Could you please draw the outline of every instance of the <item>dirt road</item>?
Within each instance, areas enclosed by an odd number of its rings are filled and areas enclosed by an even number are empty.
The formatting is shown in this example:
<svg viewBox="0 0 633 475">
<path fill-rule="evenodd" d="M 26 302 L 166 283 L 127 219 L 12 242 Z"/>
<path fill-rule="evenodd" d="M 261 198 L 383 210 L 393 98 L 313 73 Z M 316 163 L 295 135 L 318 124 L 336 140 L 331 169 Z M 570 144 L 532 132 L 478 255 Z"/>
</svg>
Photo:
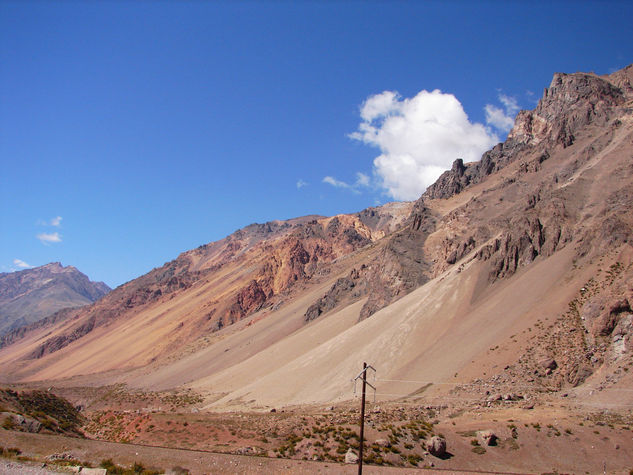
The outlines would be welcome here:
<svg viewBox="0 0 633 475">
<path fill-rule="evenodd" d="M 350 474 L 357 473 L 357 466 L 334 463 L 245 456 L 176 449 L 152 447 L 70 438 L 60 436 L 4 431 L 0 431 L 0 445 L 20 448 L 23 455 L 39 461 L 54 453 L 69 453 L 82 462 L 89 462 L 96 466 L 104 459 L 112 459 L 116 464 L 130 466 L 137 462 L 149 468 L 159 469 L 168 472 L 177 466 L 188 469 L 192 475 L 203 474 Z M 364 466 L 364 474 L 431 474 L 458 475 L 493 472 L 412 469 Z M 42 474 L 51 472 L 39 471 L 28 472 L 26 468 L 38 471 L 37 467 L 26 467 L 14 461 L 6 462 L 0 466 L 0 474 L 20 474 L 25 473 Z"/>
</svg>

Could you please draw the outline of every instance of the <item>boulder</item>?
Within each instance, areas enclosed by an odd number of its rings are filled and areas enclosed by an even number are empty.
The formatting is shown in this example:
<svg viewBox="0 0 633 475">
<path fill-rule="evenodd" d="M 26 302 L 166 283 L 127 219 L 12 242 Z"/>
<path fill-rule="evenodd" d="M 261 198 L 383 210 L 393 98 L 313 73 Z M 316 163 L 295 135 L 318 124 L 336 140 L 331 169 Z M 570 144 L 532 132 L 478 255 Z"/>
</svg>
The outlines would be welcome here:
<svg viewBox="0 0 633 475">
<path fill-rule="evenodd" d="M 21 426 L 24 426 L 26 423 L 25 417 L 19 414 L 13 414 L 12 416 L 15 423 Z"/>
<path fill-rule="evenodd" d="M 345 463 L 348 464 L 357 464 L 359 459 L 358 455 L 350 448 L 347 452 L 345 456 Z"/>
<path fill-rule="evenodd" d="M 446 443 L 445 439 L 437 436 L 433 436 L 427 442 L 427 449 L 429 453 L 437 457 L 443 457 L 446 453 Z"/>
<path fill-rule="evenodd" d="M 376 445 L 386 448 L 391 446 L 391 444 L 389 441 L 389 440 L 381 438 L 382 439 L 377 439 L 375 442 Z"/>
<path fill-rule="evenodd" d="M 24 424 L 23 422 L 22 426 L 27 432 L 32 433 L 37 433 L 40 431 L 42 424 L 37 420 L 31 417 L 26 416 L 24 419 Z"/>
<path fill-rule="evenodd" d="M 577 364 L 572 367 L 567 376 L 567 381 L 574 387 L 576 387 L 583 383 L 587 378 L 593 374 L 593 370 L 588 366 L 584 364 Z"/>
<path fill-rule="evenodd" d="M 558 366 L 557 362 L 552 358 L 547 356 L 545 356 L 538 361 L 539 366 L 545 370 L 549 369 L 551 371 L 555 370 Z"/>
<path fill-rule="evenodd" d="M 483 447 L 496 445 L 496 441 L 497 437 L 493 431 L 489 430 L 483 430 L 481 431 L 477 431 L 476 434 L 477 439 L 481 447 Z"/>
</svg>

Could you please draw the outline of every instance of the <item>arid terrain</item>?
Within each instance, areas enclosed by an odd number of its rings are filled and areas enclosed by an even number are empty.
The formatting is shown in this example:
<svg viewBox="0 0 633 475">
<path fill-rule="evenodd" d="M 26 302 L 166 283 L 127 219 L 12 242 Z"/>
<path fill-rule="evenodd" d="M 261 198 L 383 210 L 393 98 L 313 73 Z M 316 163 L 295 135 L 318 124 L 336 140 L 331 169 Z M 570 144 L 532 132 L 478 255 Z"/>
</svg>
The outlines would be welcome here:
<svg viewBox="0 0 633 475">
<path fill-rule="evenodd" d="M 8 455 L 42 462 L 55 453 L 63 460 L 97 466 L 106 460 L 129 467 L 136 462 L 161 472 L 179 466 L 194 473 L 345 472 L 359 445 L 359 386 L 352 383 L 365 362 L 372 365 L 366 420 L 365 462 L 377 473 L 398 467 L 517 473 L 631 473 L 633 463 L 633 65 L 607 76 L 557 73 L 534 110 L 520 112 L 506 141 L 485 153 L 479 162 L 465 163 L 459 158 L 416 202 L 390 204 L 347 215 L 328 217 L 314 216 L 247 226 L 222 240 L 201 246 L 110 292 L 95 303 L 6 334 L 0 352 L 0 382 L 17 393 L 4 402 L 0 446 L 20 449 Z M 35 389 L 65 398 L 79 415 L 74 423 L 18 401 Z"/>
</svg>

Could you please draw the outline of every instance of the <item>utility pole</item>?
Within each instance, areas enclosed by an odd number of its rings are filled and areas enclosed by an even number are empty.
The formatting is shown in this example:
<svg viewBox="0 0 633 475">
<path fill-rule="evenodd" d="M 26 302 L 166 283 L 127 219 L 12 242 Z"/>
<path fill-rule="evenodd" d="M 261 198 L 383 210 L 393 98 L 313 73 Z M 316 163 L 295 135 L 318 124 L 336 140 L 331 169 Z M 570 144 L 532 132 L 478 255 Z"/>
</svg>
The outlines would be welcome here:
<svg viewBox="0 0 633 475">
<path fill-rule="evenodd" d="M 365 403 L 366 385 L 368 385 L 373 389 L 375 395 L 376 388 L 367 381 L 366 374 L 368 369 L 376 370 L 371 365 L 367 365 L 365 361 L 363 364 L 363 370 L 359 374 L 354 380 L 354 384 L 359 379 L 363 380 L 362 381 L 361 414 L 360 415 L 360 434 L 359 457 L 358 475 L 362 475 L 363 454 L 364 438 L 364 423 Z"/>
</svg>

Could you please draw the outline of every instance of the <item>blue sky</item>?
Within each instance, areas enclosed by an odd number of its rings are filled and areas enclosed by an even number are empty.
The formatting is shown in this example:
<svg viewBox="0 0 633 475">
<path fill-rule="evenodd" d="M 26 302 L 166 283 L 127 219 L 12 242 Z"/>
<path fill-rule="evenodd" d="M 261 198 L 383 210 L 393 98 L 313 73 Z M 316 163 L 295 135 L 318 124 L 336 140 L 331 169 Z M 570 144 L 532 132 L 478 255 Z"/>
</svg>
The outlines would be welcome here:
<svg viewBox="0 0 633 475">
<path fill-rule="evenodd" d="M 221 238 L 247 224 L 310 214 L 330 215 L 351 212 L 396 199 L 413 199 L 456 155 L 477 158 L 489 144 L 505 138 L 509 120 L 519 108 L 532 109 L 555 72 L 593 71 L 603 75 L 633 62 L 632 2 L 286 2 L 1 2 L 0 12 L 0 273 L 59 260 L 115 287 L 175 258 L 178 253 Z"/>
</svg>

